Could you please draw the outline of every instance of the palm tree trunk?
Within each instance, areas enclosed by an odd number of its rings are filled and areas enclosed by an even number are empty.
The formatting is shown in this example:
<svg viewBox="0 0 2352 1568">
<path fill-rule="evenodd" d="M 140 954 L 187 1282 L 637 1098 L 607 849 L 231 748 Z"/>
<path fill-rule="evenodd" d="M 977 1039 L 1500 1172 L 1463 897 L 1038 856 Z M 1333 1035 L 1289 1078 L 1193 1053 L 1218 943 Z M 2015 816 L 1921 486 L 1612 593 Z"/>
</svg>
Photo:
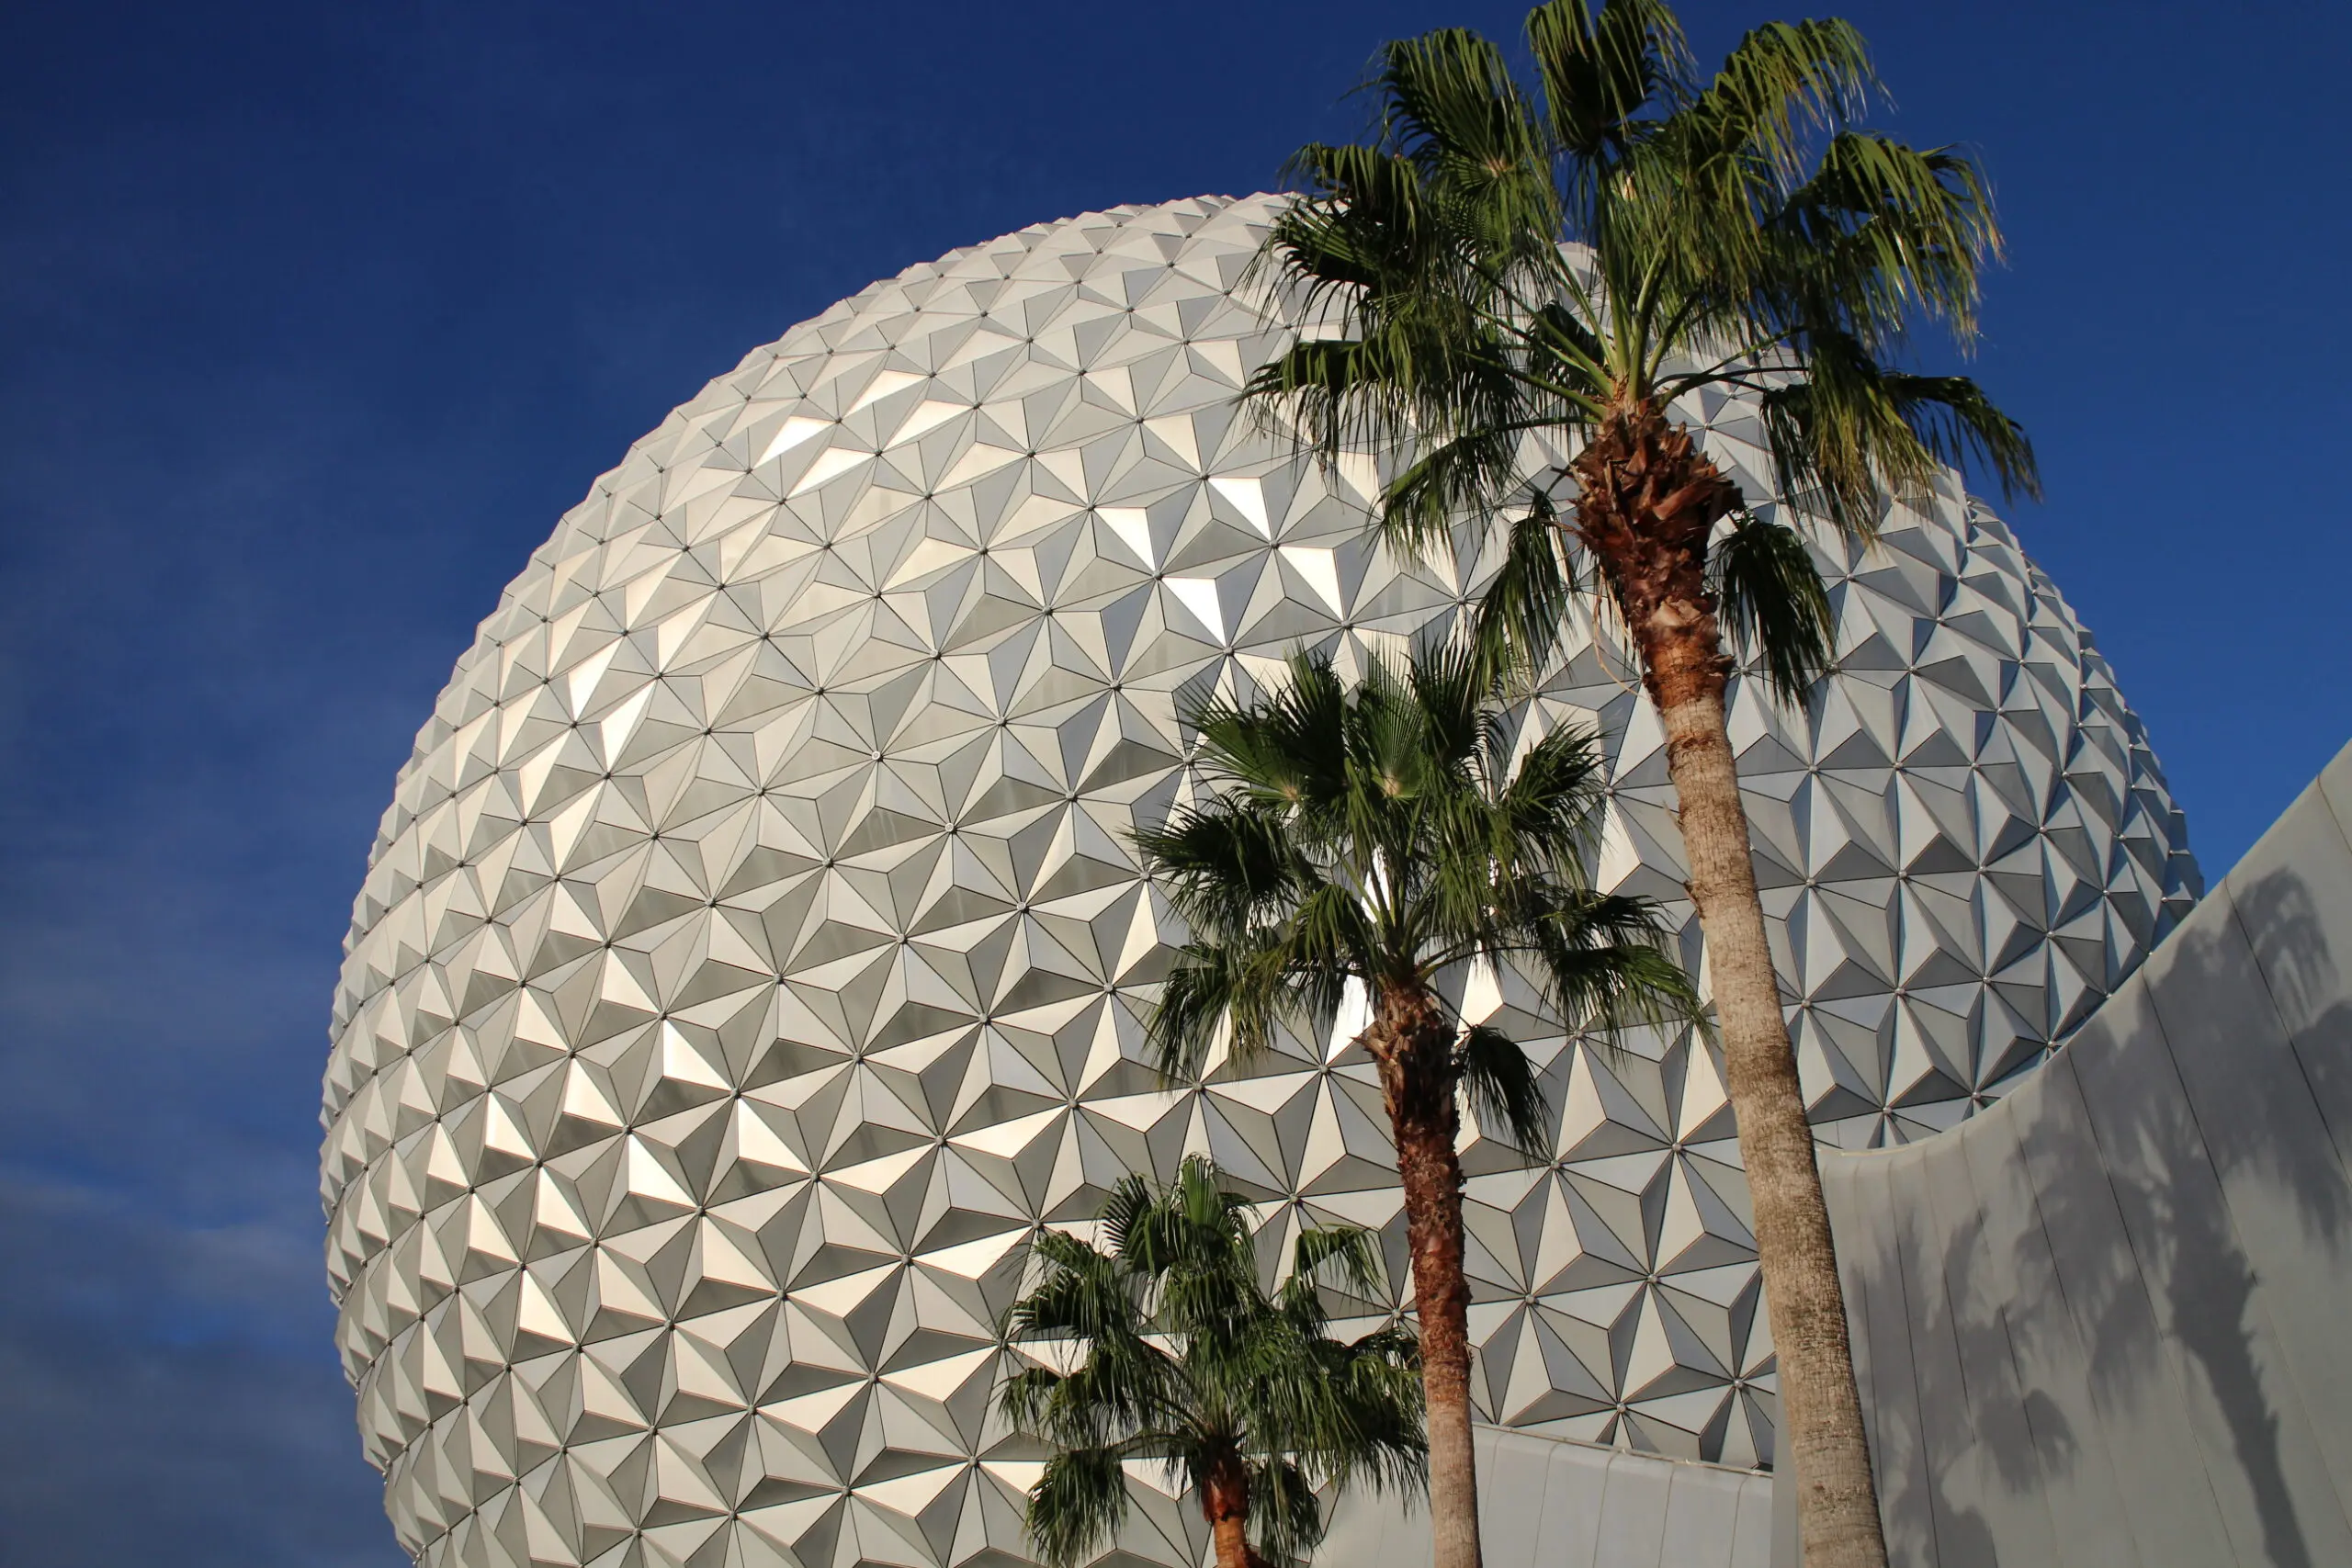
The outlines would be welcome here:
<svg viewBox="0 0 2352 1568">
<path fill-rule="evenodd" d="M 1738 491 L 1657 408 L 1643 405 L 1605 421 L 1578 459 L 1577 536 L 1600 560 L 1640 654 L 1645 684 L 1660 715 L 1685 848 L 1689 891 L 1705 939 L 1731 1100 L 1749 1190 L 1781 1395 L 1781 1462 L 1795 1466 L 1803 1560 L 1807 1568 L 1885 1568 L 1887 1559 L 1836 1259 L 1795 1056 L 1788 1036 L 1753 868 L 1751 843 L 1724 715 L 1728 664 L 1703 570 L 1712 527 L 1741 503 Z"/>
<path fill-rule="evenodd" d="M 1787 1034 L 1752 866 L 1750 842 L 1719 693 L 1688 700 L 1662 713 L 1689 868 L 1689 890 L 1704 931 L 1725 1058 L 1726 1080 L 1752 1200 L 1757 1242 L 1778 1366 L 1782 1434 L 1799 1486 L 1803 1561 L 1810 1568 L 1883 1568 L 1886 1559 L 1835 1253 L 1793 1051 Z"/>
<path fill-rule="evenodd" d="M 1210 1525 L 1216 1568 L 1263 1568 L 1261 1560 L 1248 1543 L 1249 1484 L 1247 1472 L 1237 1454 L 1216 1462 L 1200 1492 L 1202 1507 Z"/>
<path fill-rule="evenodd" d="M 1404 1196 L 1424 1388 L 1434 1568 L 1482 1568 L 1472 1421 L 1471 1361 L 1458 1139 L 1459 1119 L 1451 1068 L 1451 1031 L 1429 998 L 1385 996 L 1366 1042 L 1379 1065 L 1384 1096 L 1392 1123 Z"/>
<path fill-rule="evenodd" d="M 1254 1568 L 1254 1557 L 1246 1540 L 1247 1514 L 1227 1512 L 1212 1518 L 1212 1534 L 1215 1560 L 1218 1568 Z"/>
</svg>

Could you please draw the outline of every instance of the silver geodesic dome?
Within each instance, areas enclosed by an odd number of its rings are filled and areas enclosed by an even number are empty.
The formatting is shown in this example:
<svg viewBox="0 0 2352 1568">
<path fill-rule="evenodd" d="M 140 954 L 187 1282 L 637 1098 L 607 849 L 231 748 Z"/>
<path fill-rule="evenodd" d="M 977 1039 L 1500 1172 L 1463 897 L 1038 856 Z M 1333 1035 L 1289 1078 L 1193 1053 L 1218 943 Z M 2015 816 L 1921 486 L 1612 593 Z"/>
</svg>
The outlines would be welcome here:
<svg viewBox="0 0 2352 1568">
<path fill-rule="evenodd" d="M 1261 1199 L 1269 1249 L 1304 1221 L 1380 1226 L 1402 1281 L 1400 1208 L 1377 1089 L 1343 1032 L 1191 1093 L 1158 1092 L 1135 1054 L 1170 923 L 1123 835 L 1198 788 L 1174 715 L 1179 688 L 1247 688 L 1300 643 L 1337 649 L 1344 667 L 1451 616 L 1493 563 L 1468 530 L 1453 558 L 1408 570 L 1368 535 L 1369 462 L 1323 474 L 1236 412 L 1236 389 L 1283 336 L 1232 294 L 1273 198 L 1124 209 L 1029 229 L 883 281 L 758 351 L 669 417 L 560 522 L 461 659 L 401 775 L 354 914 L 326 1076 L 323 1179 L 339 1340 L 401 1540 L 428 1563 L 950 1564 L 1020 1558 L 1017 1498 L 1036 1467 L 989 1416 L 1001 1312 L 1035 1224 L 1084 1219 L 1110 1179 L 1204 1148 Z M 1803 715 L 1738 687 L 1732 716 L 1804 1076 L 1825 1138 L 1856 1146 L 1948 1126 L 1998 1093 L 2138 963 L 2196 895 L 2196 868 L 2141 729 L 2058 592 L 1954 479 L 1926 511 L 1894 509 L 1873 552 L 1826 547 L 1843 660 Z M 1773 1387 L 1741 1179 L 1716 1063 L 1689 1038 L 1637 1038 L 1611 1056 L 1576 1047 L 1507 976 L 1473 986 L 1549 1066 L 1555 1158 L 1533 1168 L 1486 1141 L 1466 1150 L 1481 1407 L 1493 1422 L 1739 1465 L 1769 1460 Z M 1616 798 L 1602 880 L 1675 900 L 1678 845 L 1656 718 L 1611 649 L 1583 634 L 1523 723 L 1598 722 L 1612 752 Z M 1755 420 L 1736 400 L 1687 411 L 1759 500 Z M 1138 1514 L 1129 1546 L 1150 1561 L 1196 1560 L 1198 1521 L 1167 1500 Z"/>
</svg>

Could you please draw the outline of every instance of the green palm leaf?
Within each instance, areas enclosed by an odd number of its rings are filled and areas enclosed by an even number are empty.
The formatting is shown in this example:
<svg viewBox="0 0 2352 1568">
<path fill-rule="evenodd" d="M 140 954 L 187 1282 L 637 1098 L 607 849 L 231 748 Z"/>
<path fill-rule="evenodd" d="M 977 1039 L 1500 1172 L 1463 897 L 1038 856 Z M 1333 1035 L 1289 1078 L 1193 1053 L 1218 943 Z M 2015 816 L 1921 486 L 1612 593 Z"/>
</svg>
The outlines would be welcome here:
<svg viewBox="0 0 2352 1568">
<path fill-rule="evenodd" d="M 1319 1297 L 1325 1285 L 1368 1298 L 1379 1293 L 1378 1257 L 1363 1231 L 1307 1229 L 1295 1245 L 1291 1280 L 1271 1295 L 1258 1276 L 1248 1201 L 1226 1188 L 1212 1164 L 1194 1156 L 1166 1186 L 1131 1176 L 1117 1183 L 1100 1212 L 1094 1242 L 1044 1230 L 1031 1246 L 1035 1282 L 1006 1315 L 1008 1347 L 1060 1359 L 1069 1371 L 1036 1363 L 1010 1371 L 1000 1385 L 997 1406 L 1011 1428 L 1046 1444 L 1050 1457 L 1027 1499 L 1026 1528 L 1041 1562 L 1057 1568 L 1082 1561 L 1114 1541 L 1126 1516 L 1125 1464 L 1156 1461 L 1206 1504 L 1213 1476 L 1246 1475 L 1249 1539 L 1273 1562 L 1312 1549 L 1324 1531 L 1318 1492 L 1359 1483 L 1406 1489 L 1418 1482 L 1423 1462 L 1419 1392 L 1408 1337 L 1390 1325 L 1351 1342 L 1329 1337 Z"/>
</svg>

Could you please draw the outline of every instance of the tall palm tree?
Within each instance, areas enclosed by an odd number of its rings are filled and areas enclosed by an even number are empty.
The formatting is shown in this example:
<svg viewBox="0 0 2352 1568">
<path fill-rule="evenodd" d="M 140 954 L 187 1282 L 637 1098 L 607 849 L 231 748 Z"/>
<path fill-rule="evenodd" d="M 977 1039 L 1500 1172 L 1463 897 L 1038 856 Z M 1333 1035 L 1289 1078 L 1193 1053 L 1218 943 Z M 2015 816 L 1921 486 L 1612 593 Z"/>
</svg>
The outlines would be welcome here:
<svg viewBox="0 0 2352 1568">
<path fill-rule="evenodd" d="M 1260 1282 L 1245 1199 L 1224 1189 L 1211 1162 L 1193 1156 L 1165 1188 L 1131 1176 L 1114 1189 L 1100 1216 L 1100 1247 L 1058 1232 L 1041 1232 L 1034 1249 L 1043 1275 L 1007 1316 L 1011 1342 L 1058 1341 L 1080 1355 L 1071 1371 L 1036 1364 L 1007 1378 L 999 1402 L 1011 1425 L 1056 1449 L 1026 1503 L 1029 1538 L 1049 1568 L 1065 1568 L 1112 1541 L 1126 1512 L 1125 1462 L 1156 1461 L 1184 1480 L 1210 1522 L 1218 1568 L 1283 1566 L 1322 1538 L 1317 1488 L 1368 1480 L 1377 1486 L 1415 1484 L 1423 1472 L 1421 1412 L 1410 1337 L 1394 1325 L 1349 1343 L 1330 1337 L 1322 1295 L 1327 1286 L 1365 1296 L 1377 1290 L 1378 1255 L 1359 1227 L 1307 1228 L 1295 1241 L 1289 1279 L 1271 1297 Z"/>
<path fill-rule="evenodd" d="M 1376 63 L 1377 132 L 1366 145 L 1304 147 L 1290 164 L 1303 195 L 1272 226 L 1260 276 L 1300 293 L 1317 325 L 1250 382 L 1247 394 L 1327 457 L 1368 447 L 1397 457 L 1380 518 L 1393 544 L 1426 547 L 1465 516 L 1493 519 L 1506 557 L 1486 602 L 1482 638 L 1491 657 L 1541 662 L 1580 590 L 1626 636 L 1667 737 L 1693 904 L 1704 933 L 1779 1365 L 1785 1451 L 1799 1477 L 1807 1562 L 1841 1568 L 1885 1562 L 1826 1216 L 1758 899 L 1724 706 L 1733 652 L 1750 652 L 1777 693 L 1796 698 L 1830 660 L 1834 627 L 1801 525 L 1870 537 L 1885 497 L 1918 498 L 1945 461 L 1982 462 L 2007 490 L 2036 490 L 2033 453 L 2019 429 L 1969 379 L 1902 368 L 1905 340 L 1929 326 L 1967 345 L 1976 333 L 1980 268 L 1998 249 L 1998 232 L 1979 171 L 1953 150 L 1919 151 L 1858 126 L 1878 87 L 1862 39 L 1841 20 L 1776 23 L 1749 31 L 1710 80 L 1697 74 L 1675 14 L 1660 0 L 1554 0 L 1527 17 L 1536 87 L 1523 91 L 1493 44 L 1470 31 L 1440 31 L 1386 46 Z M 1778 502 L 1762 514 L 1693 439 L 1678 401 L 1712 387 L 1751 396 L 1763 417 Z M 1545 468 L 1536 434 L 1577 450 L 1565 468 Z"/>
<path fill-rule="evenodd" d="M 1401 669 L 1376 660 L 1351 690 L 1325 656 L 1295 655 L 1285 682 L 1247 705 L 1214 701 L 1192 711 L 1203 766 L 1222 790 L 1136 837 L 1148 866 L 1191 930 L 1148 1025 L 1159 1070 L 1170 1080 L 1195 1079 L 1220 1040 L 1241 1060 L 1267 1048 L 1284 1021 L 1328 1040 L 1351 981 L 1361 988 L 1371 1016 L 1355 1040 L 1374 1062 L 1397 1148 L 1428 1414 L 1431 1517 L 1439 1568 L 1475 1568 L 1479 1557 L 1471 1413 L 1457 1095 L 1465 1093 L 1483 1123 L 1532 1151 L 1545 1135 L 1540 1088 L 1520 1046 L 1492 1027 L 1464 1027 L 1447 981 L 1478 962 L 1515 966 L 1536 983 L 1564 1024 L 1610 1030 L 1627 1021 L 1689 1017 L 1693 1004 L 1686 978 L 1660 946 L 1661 926 L 1646 901 L 1593 892 L 1584 877 L 1603 818 L 1605 776 L 1589 732 L 1562 726 L 1529 746 L 1513 767 L 1514 739 L 1492 705 L 1493 682 L 1466 642 L 1420 648 Z"/>
</svg>

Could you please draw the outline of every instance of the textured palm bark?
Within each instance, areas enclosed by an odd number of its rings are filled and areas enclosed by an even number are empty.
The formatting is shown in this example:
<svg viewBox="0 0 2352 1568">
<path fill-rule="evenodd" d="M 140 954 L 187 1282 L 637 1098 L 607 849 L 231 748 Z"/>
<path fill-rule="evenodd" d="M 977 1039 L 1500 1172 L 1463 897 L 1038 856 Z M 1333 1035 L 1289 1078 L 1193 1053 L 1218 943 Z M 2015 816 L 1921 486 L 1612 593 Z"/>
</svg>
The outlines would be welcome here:
<svg viewBox="0 0 2352 1568">
<path fill-rule="evenodd" d="M 1384 992 L 1364 1041 L 1379 1066 L 1383 1093 L 1396 1141 L 1405 1205 L 1425 1398 L 1434 1568 L 1479 1568 L 1482 1563 L 1470 1387 L 1472 1352 L 1465 1316 L 1470 1293 L 1464 1266 L 1461 1168 L 1457 1150 L 1459 1121 L 1451 1056 L 1453 1027 L 1432 999 L 1406 987 Z"/>
<path fill-rule="evenodd" d="M 1250 1502 L 1248 1472 L 1238 1455 L 1229 1455 L 1214 1464 L 1201 1489 L 1201 1507 L 1210 1526 L 1216 1568 L 1266 1568 L 1263 1561 L 1246 1540 Z"/>
<path fill-rule="evenodd" d="M 1664 730 L 1689 873 L 1687 886 L 1705 938 L 1732 1104 L 1750 1195 L 1781 1393 L 1781 1462 L 1795 1466 L 1803 1559 L 1808 1568 L 1883 1568 L 1887 1561 L 1835 1254 L 1795 1059 L 1787 1032 L 1754 874 L 1751 844 L 1724 716 L 1727 660 L 1704 570 L 1707 539 L 1715 524 L 1741 504 L 1736 486 L 1655 408 L 1640 404 L 1606 421 L 1574 467 L 1581 487 L 1576 525 L 1580 541 L 1597 558 L 1623 614 Z"/>
</svg>

